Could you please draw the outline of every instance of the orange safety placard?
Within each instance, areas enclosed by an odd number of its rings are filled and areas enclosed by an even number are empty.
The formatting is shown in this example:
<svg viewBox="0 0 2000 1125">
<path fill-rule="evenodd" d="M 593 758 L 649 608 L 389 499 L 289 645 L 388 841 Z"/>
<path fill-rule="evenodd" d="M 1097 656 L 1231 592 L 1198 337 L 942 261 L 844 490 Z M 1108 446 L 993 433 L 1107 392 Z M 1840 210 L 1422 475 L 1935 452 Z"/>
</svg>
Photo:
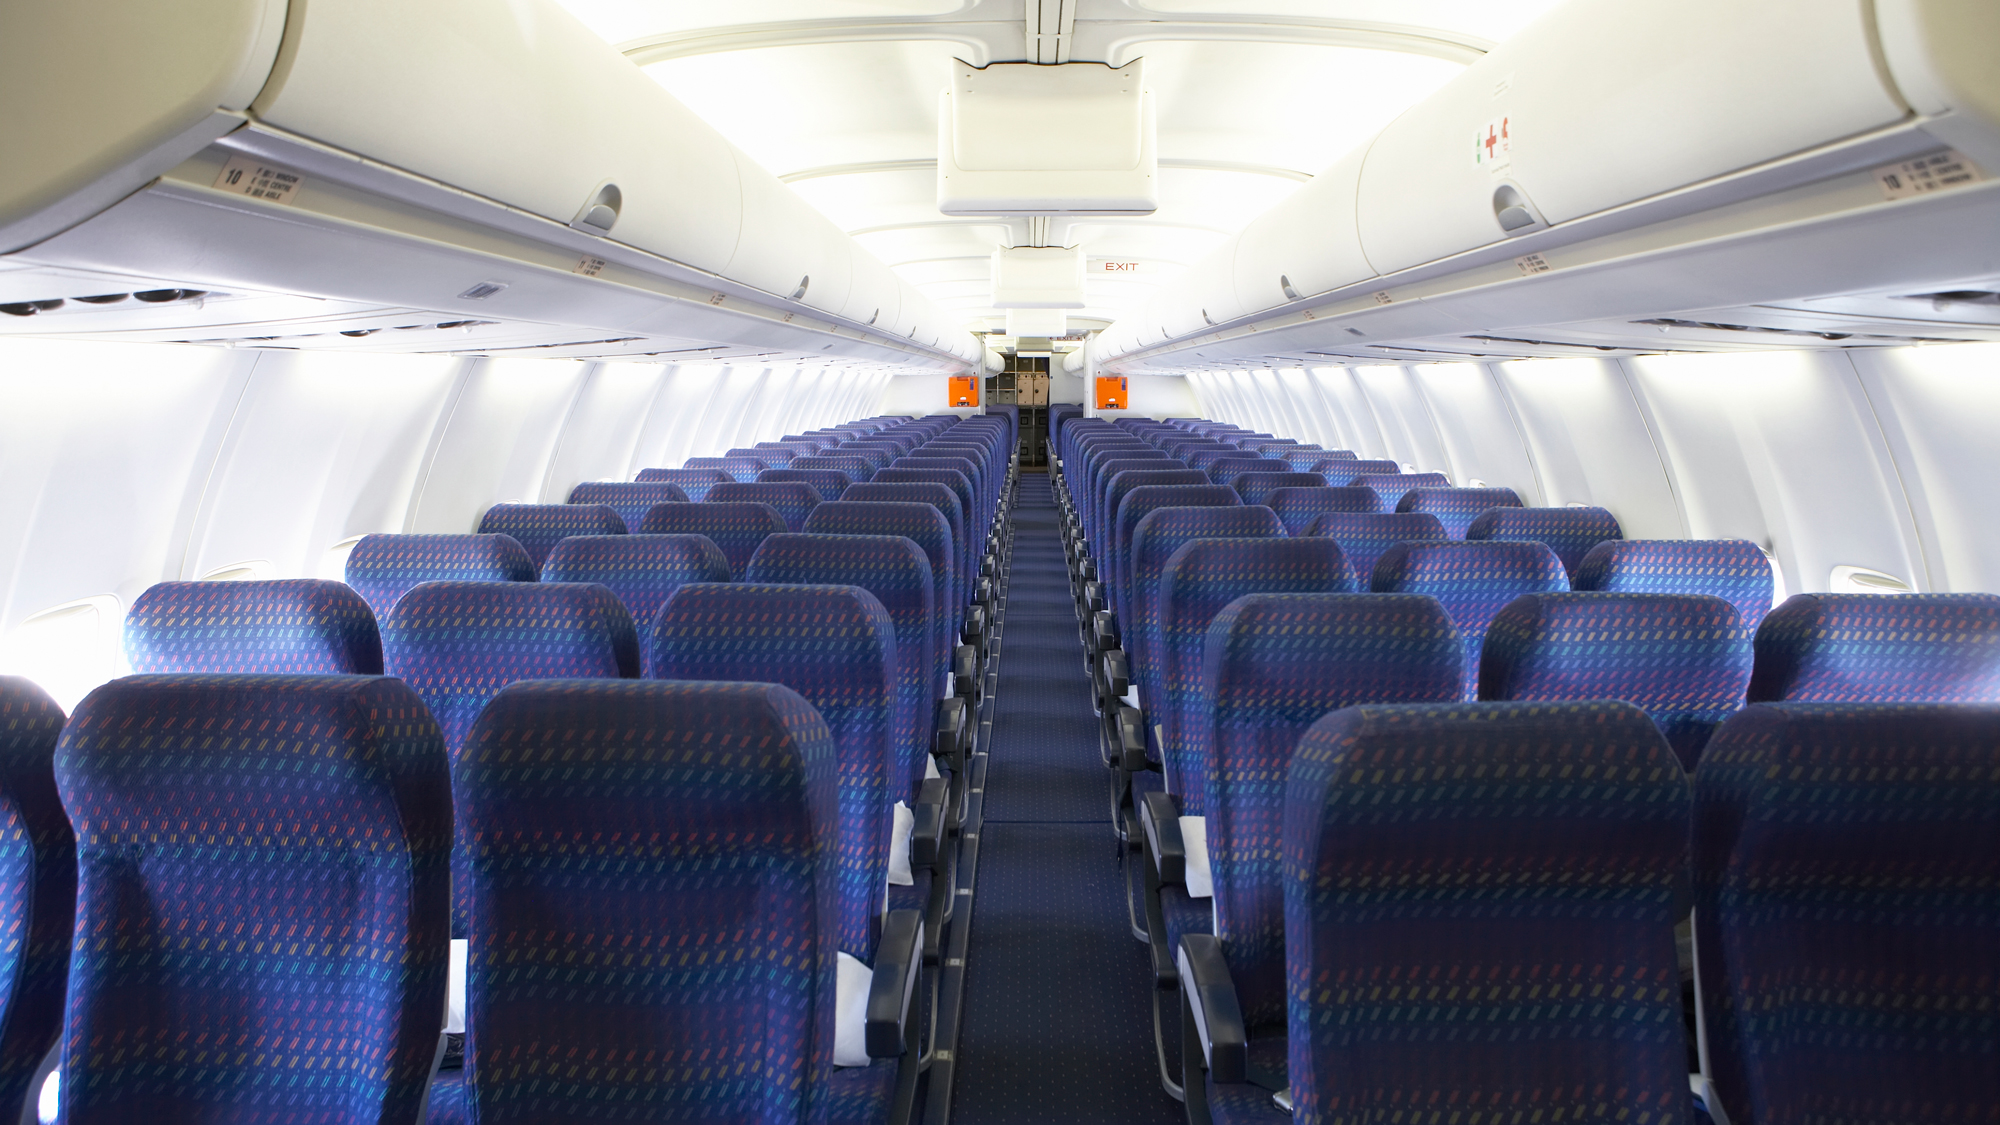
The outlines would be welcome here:
<svg viewBox="0 0 2000 1125">
<path fill-rule="evenodd" d="M 947 406 L 952 407 L 970 407 L 979 405 L 979 379 L 975 376 L 951 376 Z"/>
<path fill-rule="evenodd" d="M 1096 378 L 1096 410 L 1128 409 L 1127 381 L 1125 377 L 1101 376 Z"/>
</svg>

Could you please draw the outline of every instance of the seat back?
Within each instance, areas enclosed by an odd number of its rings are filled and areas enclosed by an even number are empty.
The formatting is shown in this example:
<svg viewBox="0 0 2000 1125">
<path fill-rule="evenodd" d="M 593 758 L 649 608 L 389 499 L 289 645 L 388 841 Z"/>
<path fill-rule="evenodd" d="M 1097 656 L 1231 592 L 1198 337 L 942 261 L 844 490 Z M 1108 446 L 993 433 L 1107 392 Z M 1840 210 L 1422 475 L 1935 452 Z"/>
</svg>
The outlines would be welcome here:
<svg viewBox="0 0 2000 1125">
<path fill-rule="evenodd" d="M 905 771 L 899 796 L 913 802 L 928 761 L 933 705 L 942 693 L 933 650 L 937 638 L 935 585 L 929 562 L 919 545 L 899 535 L 778 534 L 765 539 L 747 569 L 743 581 L 753 584 L 847 586 L 868 590 L 883 607 L 894 629 L 893 667 L 897 697 L 891 724 L 892 746 Z"/>
<path fill-rule="evenodd" d="M 497 505 L 489 509 L 482 518 L 479 528 L 480 534 L 503 534 L 514 538 L 527 552 L 538 571 L 549 552 L 561 539 L 573 535 L 607 535 L 628 533 L 626 523 L 613 508 L 606 505 L 562 504 L 510 504 Z"/>
<path fill-rule="evenodd" d="M 348 556 L 344 572 L 345 581 L 367 604 L 379 622 L 408 590 L 421 583 L 435 581 L 535 582 L 538 568 L 521 544 L 508 535 L 373 534 L 361 537 Z"/>
<path fill-rule="evenodd" d="M 929 502 L 842 501 L 821 504 L 806 522 L 807 533 L 840 536 L 899 536 L 912 542 L 925 556 L 933 586 L 932 634 L 928 646 L 931 664 L 925 675 L 928 684 L 942 685 L 951 662 L 959 622 L 955 615 L 962 602 L 954 602 L 956 586 L 954 552 L 951 530 L 943 511 Z M 883 485 L 889 489 L 935 488 L 942 492 L 941 486 Z"/>
<path fill-rule="evenodd" d="M 837 821 L 836 764 L 830 736 L 814 709 L 787 688 L 766 683 L 560 682 L 515 684 L 494 699 L 463 754 L 453 777 L 466 836 L 480 842 L 467 871 L 474 936 L 468 961 L 464 1082 L 471 1118 L 490 1121 L 527 1101 L 552 1121 L 601 1117 L 607 1105 L 670 1104 L 712 1121 L 803 1122 L 830 1075 L 836 944 L 831 928 Z M 618 972 L 579 972 L 555 989 L 520 965 L 593 964 L 609 950 L 661 951 L 618 960 Z M 585 1082 L 548 1083 L 540 1076 L 567 1072 L 576 1059 L 700 1059 L 700 1065 L 602 1067 Z M 767 968 L 745 975 L 697 970 L 673 950 L 694 950 Z M 578 763 L 618 763 L 615 770 L 575 768 Z"/>
<path fill-rule="evenodd" d="M 1321 461 L 1338 458 L 1339 451 L 1330 451 L 1311 446 L 1295 446 L 1269 451 L 1271 455 L 1285 461 L 1292 471 L 1301 472 L 1312 472 Z"/>
<path fill-rule="evenodd" d="M 68 1122 L 365 1122 L 418 1120 L 438 1045 L 446 992 L 453 817 L 447 759 L 437 726 L 410 687 L 385 677 L 175 675 L 130 677 L 105 684 L 80 703 L 54 755 L 54 777 L 78 841 L 76 927 L 63 1032 L 61 1119 Z"/>
<path fill-rule="evenodd" d="M 1096 504 L 1095 543 L 1103 561 L 1110 564 L 1115 553 L 1120 507 L 1126 497 L 1135 489 L 1152 486 L 1196 487 L 1210 485 L 1205 475 L 1197 471 L 1178 467 L 1172 462 L 1155 462 L 1161 468 L 1123 469 L 1104 481 Z"/>
<path fill-rule="evenodd" d="M 1270 494 L 1282 488 L 1324 486 L 1324 478 L 1318 474 L 1275 470 L 1271 471 L 1258 470 L 1235 474 L 1229 483 L 1248 504 L 1268 505 Z"/>
<path fill-rule="evenodd" d="M 1450 480 L 1441 473 L 1391 473 L 1363 473 L 1350 476 L 1344 483 L 1350 487 L 1366 487 L 1376 490 L 1390 510 L 1402 511 L 1401 503 L 1414 490 L 1425 488 L 1441 489 L 1450 487 Z M 1342 484 L 1341 477 L 1349 475 L 1345 471 L 1328 474 L 1328 484 Z"/>
<path fill-rule="evenodd" d="M 1269 509 L 1259 506 L 1223 505 L 1155 508 L 1144 515 L 1131 531 L 1126 564 L 1130 575 L 1127 596 L 1132 613 L 1130 618 L 1121 617 L 1122 636 L 1130 662 L 1131 680 L 1141 685 L 1141 700 L 1149 706 L 1165 707 L 1166 697 L 1159 683 L 1160 651 L 1160 611 L 1158 593 L 1163 566 L 1183 544 L 1196 539 L 1284 538 L 1284 530 Z M 1149 729 L 1149 753 L 1158 761 L 1158 740 Z M 1203 488 L 1224 489 L 1213 485 Z"/>
<path fill-rule="evenodd" d="M 725 451 L 724 456 L 733 457 L 748 457 L 762 461 L 771 468 L 782 468 L 788 466 L 794 458 L 805 455 L 802 450 L 779 443 L 761 443 L 757 446 L 736 448 Z"/>
<path fill-rule="evenodd" d="M 422 699 L 440 726 L 447 749 L 456 755 L 479 712 L 502 687 L 517 680 L 564 678 L 635 678 L 640 671 L 637 635 L 630 614 L 608 588 L 592 583 L 495 583 L 433 582 L 412 589 L 381 622 L 385 674 L 401 679 Z"/>
<path fill-rule="evenodd" d="M 744 482 L 753 482 L 759 473 L 772 466 L 760 458 L 738 456 L 734 457 L 692 457 L 685 460 L 682 467 L 690 469 L 704 468 L 722 471 L 735 481 Z"/>
<path fill-rule="evenodd" d="M 709 468 L 644 468 L 639 473 L 636 480 L 641 483 L 652 482 L 671 483 L 682 489 L 687 499 L 693 502 L 699 502 L 705 498 L 708 488 L 715 484 L 734 479 L 730 474 L 719 469 Z"/>
<path fill-rule="evenodd" d="M 1768 614 L 1755 634 L 1755 670 L 1748 692 L 1748 701 L 1965 703 L 2000 701 L 2000 595 L 1982 594 L 1798 594 Z"/>
<path fill-rule="evenodd" d="M 1736 607 L 1742 627 L 1752 634 L 1772 607 L 1774 580 L 1770 563 L 1758 546 L 1744 540 L 1614 540 L 1600 543 L 1586 552 L 1571 578 L 1573 589 L 1610 592 L 1704 594 L 1722 597 Z"/>
<path fill-rule="evenodd" d="M 852 482 L 847 473 L 836 470 L 783 468 L 767 470 L 759 474 L 757 483 L 800 483 L 810 487 L 820 502 L 840 498 Z"/>
<path fill-rule="evenodd" d="M 1437 516 L 1452 538 L 1465 538 L 1475 518 L 1494 508 L 1520 508 L 1522 503 L 1511 488 L 1449 488 L 1449 481 L 1416 483 L 1402 495 L 1396 506 L 1397 512 L 1426 512 Z M 1413 476 L 1443 476 L 1439 474 L 1414 474 Z"/>
<path fill-rule="evenodd" d="M 1622 539 L 1622 531 L 1615 517 L 1607 509 L 1591 507 L 1536 508 L 1501 506 L 1488 509 L 1476 516 L 1468 526 L 1464 537 L 1469 541 L 1492 540 L 1522 540 L 1542 542 L 1555 552 L 1573 581 L 1585 556 L 1601 542 Z"/>
<path fill-rule="evenodd" d="M 1289 465 L 1280 459 L 1251 456 L 1236 456 L 1217 459 L 1207 467 L 1206 472 L 1210 480 L 1216 483 L 1233 485 L 1235 478 L 1241 475 L 1254 472 L 1289 472 Z"/>
<path fill-rule="evenodd" d="M 779 513 L 789 531 L 795 532 L 801 529 L 810 513 L 823 499 L 822 494 L 810 484 L 799 481 L 763 481 L 750 483 L 733 482 L 714 486 L 704 503 L 759 503 L 767 505 Z"/>
<path fill-rule="evenodd" d="M 574 485 L 566 502 L 573 505 L 602 505 L 610 507 L 618 514 L 628 532 L 636 531 L 647 511 L 658 503 L 689 502 L 689 495 L 677 485 L 669 482 L 636 482 L 588 481 Z"/>
<path fill-rule="evenodd" d="M 771 505 L 759 502 L 719 502 L 706 500 L 695 504 L 658 506 L 648 513 L 640 528 L 642 535 L 700 535 L 709 539 L 722 551 L 733 575 L 739 575 L 765 537 L 788 530 L 784 517 Z"/>
<path fill-rule="evenodd" d="M 1372 587 L 1372 577 L 1381 555 L 1396 543 L 1408 541 L 1444 541 L 1448 536 L 1435 516 L 1425 513 L 1353 512 L 1335 511 L 1323 514 L 1307 528 L 1306 536 L 1331 538 L 1341 545 L 1361 587 Z"/>
<path fill-rule="evenodd" d="M 1491 622 L 1484 640 L 1478 676 L 1478 698 L 1491 701 L 1576 701 L 1618 699 L 1636 705 L 1655 721 L 1683 766 L 1691 772 L 1714 729 L 1742 706 L 1752 669 L 1751 639 L 1738 627 L 1734 608 L 1722 599 L 1700 595 L 1578 593 L 1527 594 L 1508 603 Z"/>
<path fill-rule="evenodd" d="M 844 453 L 837 450 L 825 454 L 799 458 L 792 463 L 792 468 L 803 470 L 828 470 L 844 473 L 851 482 L 870 480 L 879 467 L 868 458 L 855 453 Z"/>
<path fill-rule="evenodd" d="M 1170 507 L 1240 506 L 1240 498 L 1226 486 L 1200 483 L 1200 474 L 1191 474 L 1184 483 L 1137 483 L 1136 478 L 1153 476 L 1151 472 L 1136 473 L 1128 472 L 1120 478 L 1134 478 L 1132 487 L 1119 493 L 1111 528 L 1109 549 L 1102 563 L 1112 604 L 1122 624 L 1130 624 L 1135 616 L 1129 564 L 1131 537 L 1138 524 L 1152 511 Z"/>
<path fill-rule="evenodd" d="M 1322 485 L 1307 485 L 1274 487 L 1260 502 L 1276 513 L 1290 535 L 1299 536 L 1307 534 L 1314 521 L 1328 512 L 1376 513 L 1382 510 L 1381 500 L 1373 490 L 1365 488 L 1335 488 Z"/>
<path fill-rule="evenodd" d="M 692 534 L 654 535 L 637 534 L 622 536 L 582 536 L 565 539 L 556 546 L 543 568 L 543 581 L 551 583 L 594 583 L 604 586 L 624 605 L 638 634 L 646 634 L 659 610 L 673 592 L 689 582 L 727 582 L 732 571 L 720 549 L 705 536 Z"/>
<path fill-rule="evenodd" d="M 1401 463 L 1386 459 L 1341 458 L 1337 454 L 1328 457 L 1315 465 L 1310 471 L 1318 472 L 1325 476 L 1329 485 L 1339 487 L 1352 485 L 1355 477 L 1363 475 L 1402 475 Z"/>
<path fill-rule="evenodd" d="M 76 840 L 56 787 L 52 760 L 66 719 L 60 707 L 35 683 L 20 677 L 0 676 L 0 931 L 10 936 L 0 955 L 0 1119 L 25 1120 L 22 1107 L 34 1105 L 33 1080 L 44 1057 L 58 1041 L 69 969 L 77 891 Z"/>
<path fill-rule="evenodd" d="M 1391 546 L 1378 561 L 1371 586 L 1375 592 L 1425 594 L 1438 599 L 1460 632 L 1466 659 L 1464 689 L 1468 699 L 1477 695 L 1481 652 L 1487 628 L 1501 609 L 1521 595 L 1568 591 L 1568 583 L 1559 561 L 1547 547 L 1536 542 L 1402 542 Z"/>
<path fill-rule="evenodd" d="M 1253 594 L 1297 593 L 1302 594 L 1350 593 L 1357 588 L 1338 545 L 1326 539 L 1252 538 L 1191 540 L 1180 546 L 1162 567 L 1158 595 L 1159 614 L 1160 682 L 1167 698 L 1163 709 L 1158 700 L 1146 702 L 1165 720 L 1159 733 L 1168 789 L 1181 797 L 1185 814 L 1200 815 L 1205 769 L 1197 726 L 1204 721 L 1201 695 L 1205 639 L 1211 623 L 1233 600 Z"/>
<path fill-rule="evenodd" d="M 1639 1116 L 1662 1125 L 1684 1125 L 1692 1119 L 1674 932 L 1689 896 L 1685 857 L 1690 800 L 1688 783 L 1644 714 L 1618 703 L 1355 706 L 1323 718 L 1299 741 L 1284 788 L 1282 821 L 1272 826 L 1283 874 L 1281 924 L 1286 971 L 1288 1072 L 1295 1112 L 1308 1121 L 1349 1114 L 1366 1121 L 1398 1116 L 1410 1105 L 1505 1106 L 1501 1119 L 1602 1122 Z M 1605 779 L 1607 785 L 1550 785 L 1551 777 Z M 1217 901 L 1230 934 L 1238 932 L 1234 904 Z M 1445 782 L 1477 775 L 1483 784 Z"/>
<path fill-rule="evenodd" d="M 2000 971 L 2000 805 L 2000 708 L 1990 705 L 1787 703 L 1751 704 L 1716 732 L 1694 780 L 1695 933 L 1710 1076 L 1731 1122 L 1744 1125 L 1813 1121 L 1909 1120 L 1940 1123 L 1989 1119 L 2000 1102 L 1993 1001 Z"/>
<path fill-rule="evenodd" d="M 867 463 L 871 477 L 873 471 L 885 467 L 897 457 L 907 452 L 908 443 L 884 440 L 842 442 L 829 455 L 844 457 L 857 457 Z"/>
<path fill-rule="evenodd" d="M 901 777 L 891 745 L 896 689 L 893 670 L 894 628 L 881 604 L 865 590 L 846 586 L 781 586 L 734 583 L 686 585 L 662 608 L 652 635 L 652 673 L 657 679 L 772 683 L 791 688 L 818 710 L 834 742 L 839 782 L 837 947 L 868 962 L 879 934 L 893 804 L 902 794 L 892 779 Z"/>
<path fill-rule="evenodd" d="M 123 628 L 127 660 L 135 673 L 381 674 L 381 647 L 375 617 L 361 595 L 343 583 L 308 579 L 241 582 L 165 582 L 152 585 L 134 601 Z"/>
<path fill-rule="evenodd" d="M 962 526 L 954 528 L 954 537 L 960 552 L 961 574 L 971 565 L 976 544 L 983 541 L 987 534 L 980 508 L 975 505 L 970 479 L 956 470 L 917 469 L 893 466 L 879 471 L 866 487 L 884 484 L 939 484 L 949 489 L 957 500 Z M 857 500 L 886 498 L 870 490 L 855 496 Z"/>
</svg>

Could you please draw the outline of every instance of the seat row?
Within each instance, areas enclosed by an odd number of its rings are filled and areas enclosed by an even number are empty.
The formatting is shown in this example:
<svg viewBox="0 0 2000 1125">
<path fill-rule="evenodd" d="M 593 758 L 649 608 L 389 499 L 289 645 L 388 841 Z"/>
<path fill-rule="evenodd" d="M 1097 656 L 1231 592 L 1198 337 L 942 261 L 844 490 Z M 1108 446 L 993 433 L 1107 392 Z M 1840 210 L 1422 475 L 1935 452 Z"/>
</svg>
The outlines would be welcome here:
<svg viewBox="0 0 2000 1125">
<path fill-rule="evenodd" d="M 766 535 L 734 582 L 714 543 L 696 535 L 573 537 L 556 542 L 540 571 L 515 566 L 498 581 L 441 580 L 423 571 L 428 540 L 459 561 L 466 543 L 522 562 L 526 550 L 505 535 L 364 538 L 349 573 L 375 595 L 402 581 L 380 620 L 356 590 L 334 582 L 162 583 L 136 599 L 125 634 L 135 676 L 109 685 L 82 705 L 70 728 L 224 729 L 240 719 L 281 735 L 271 758 L 237 761 L 230 740 L 181 741 L 179 816 L 207 806 L 206 826 L 283 820 L 241 771 L 295 773 L 327 789 L 320 760 L 346 760 L 315 740 L 333 736 L 323 713 L 273 728 L 270 720 L 310 697 L 365 698 L 374 736 L 435 743 L 444 797 L 450 915 L 441 929 L 412 928 L 408 942 L 451 939 L 456 953 L 447 1018 L 430 1022 L 419 1053 L 427 1065 L 452 1034 L 465 1033 L 464 1069 L 445 1065 L 429 1120 L 463 1121 L 471 1098 L 491 1117 L 509 1106 L 568 1119 L 640 1096 L 779 1117 L 826 1098 L 834 1120 L 878 1120 L 890 1102 L 906 1117 L 921 1037 L 909 1013 L 951 917 L 955 827 L 972 739 L 973 652 L 945 629 L 960 570 L 944 515 L 931 504 L 857 501 L 821 505 L 835 532 Z M 685 1060 L 708 1053 L 714 1004 L 737 1005 L 746 1028 L 792 1026 L 776 1073 L 820 1076 L 778 1097 Z M 350 1029 L 318 1042 L 315 1066 L 384 1077 L 383 1057 L 415 1034 L 393 1004 L 355 1013 L 376 1038 L 363 1045 Z M 610 569 L 657 596 L 657 612 L 637 619 L 605 584 L 562 580 L 603 546 L 648 545 Z M 294 871 L 311 884 L 273 898 L 274 919 L 352 905 L 326 901 L 330 868 L 316 858 L 253 873 L 242 893 Z M 644 1077 L 605 1071 L 555 1092 L 546 1083 L 581 1051 L 661 1059 Z M 119 940 L 172 942 L 209 924 L 195 902 L 177 902 L 161 916 L 121 925 Z M 784 987 L 742 989 L 711 978 L 710 959 L 782 959 Z M 592 966 L 584 991 L 519 975 L 525 947 Z M 483 814 L 472 794 L 505 791 L 504 814 L 525 827 L 514 852 L 474 833 Z M 991 422 L 954 427 L 1003 487 L 1012 473 Z M 187 868 L 165 864 L 123 894 L 200 896 Z M 383 841 L 381 831 L 313 808 L 315 838 Z M 238 996 L 216 1010 L 191 1006 L 171 1036 L 215 1036 Z M 263 1079 L 221 1079 L 217 1090 L 183 1092 L 192 1103 L 235 1104 Z M 65 1080 L 120 1087 L 123 1078 L 64 1060 Z M 592 798 L 629 798 L 627 823 L 592 813 Z M 157 827 L 174 816 L 133 797 L 121 810 Z M 106 1100 L 104 1115 L 129 1119 L 144 1090 Z M 379 964 L 428 962 L 375 944 L 359 950 Z M 300 962 L 306 977 L 346 974 L 338 959 Z M 661 861 L 661 831 L 688 842 L 673 863 Z M 546 770 L 521 772 L 529 743 L 546 748 Z M 437 819 L 403 804 L 394 815 L 408 829 Z M 303 1066 L 297 1052 L 276 1051 L 271 1075 Z M 651 985 L 625 989 L 635 949 Z M 693 917 L 683 917 L 669 887 L 695 891 Z M 680 1016 L 644 997 L 685 992 Z M 815 956 L 800 936 L 815 926 L 829 939 Z M 299 731 L 297 760 L 284 761 L 284 730 Z M 698 815 L 673 809 L 698 796 L 714 806 Z M 365 1097 L 401 1097 L 398 1093 L 358 1080 Z M 754 1033 L 730 1050 L 753 1059 Z M 307 981 L 267 985 L 312 994 Z M 494 1062 L 478 1067 L 480 1033 Z M 325 932 L 353 930 L 353 912 Z"/>
<path fill-rule="evenodd" d="M 1427 847 L 1459 797 L 1513 799 L 1502 835 L 1546 840 L 1545 811 L 1589 797 L 1570 784 L 1509 790 L 1500 764 L 1528 750 L 1551 751 L 1522 777 L 1612 777 L 1611 767 L 1554 751 L 1594 744 L 1612 727 L 1638 747 L 1657 799 L 1709 750 L 1723 771 L 1725 719 L 1752 729 L 1767 700 L 1959 703 L 2000 697 L 2000 600 L 1987 596 L 1799 596 L 1758 624 L 1770 597 L 1770 572 L 1751 545 L 1598 543 L 1585 556 L 1604 587 L 1648 592 L 1563 592 L 1561 561 L 1541 542 L 1393 542 L 1372 570 L 1374 593 L 1357 595 L 1340 538 L 1290 537 L 1273 510 L 1191 486 L 1139 485 L 1120 500 L 1130 582 L 1101 583 L 1084 520 L 1070 519 L 1073 583 L 1095 667 L 1116 827 L 1138 852 L 1134 931 L 1148 942 L 1157 983 L 1154 1018 L 1162 1080 L 1198 1120 L 1281 1115 L 1270 1099 L 1343 1097 L 1341 1112 L 1418 1112 L 1417 1090 L 1460 1091 L 1448 1104 L 1477 1110 L 1477 1095 L 1519 1106 L 1524 1085 L 1443 1080 L 1441 1071 L 1511 1074 L 1511 1055 L 1489 1070 L 1464 1058 L 1481 1040 L 1448 1031 L 1474 1009 L 1445 1002 L 1442 1022 L 1408 1013 L 1430 952 L 1473 916 L 1535 917 L 1509 898 L 1516 881 L 1546 895 L 1532 856 L 1485 839 L 1461 852 Z M 1343 825 L 1337 858 L 1359 872 L 1348 918 L 1402 919 L 1383 932 L 1427 943 L 1417 958 L 1347 972 L 1334 962 L 1285 959 L 1297 887 L 1315 904 L 1328 901 L 1327 854 L 1293 841 L 1293 827 L 1323 810 Z M 1300 781 L 1310 735 L 1338 719 L 1372 733 L 1371 768 Z M 1067 466 L 1069 511 L 1104 465 L 1091 446 L 1129 440 L 1074 419 L 1063 424 Z M 1412 1088 L 1368 1078 L 1396 1042 L 1440 1041 L 1454 1044 Z M 1286 1018 L 1293 1027 L 1368 1026 L 1332 1064 L 1318 1030 L 1286 1047 Z M 1506 558 L 1533 557 L 1546 590 L 1507 591 Z M 1187 997 L 1183 1073 L 1170 1059 L 1172 993 Z M 1123 507 L 1150 487 L 1179 488 L 1127 524 Z M 1672 958 L 1674 911 L 1666 909 L 1646 940 Z M 1473 869 L 1495 905 L 1456 904 Z M 1616 1104 L 1684 1117 L 1685 1094 L 1678 1100 Z M 1340 1077 L 1308 1094 L 1298 1077 L 1332 1065 Z M 1475 964 L 1452 962 L 1448 989 L 1470 988 Z M 1670 1062 L 1681 1042 L 1678 1018 L 1655 1042 Z M 1677 846 L 1652 856 L 1679 865 L 1686 837 L 1684 793 Z M 1118 607 L 1142 623 L 1119 649 Z M 1285 975 L 1317 983 L 1286 998 Z M 1455 704 L 1471 687 L 1481 699 L 1538 702 Z M 1504 938 L 1484 926 L 1465 950 Z M 1525 962 L 1541 975 L 1564 957 Z M 1542 1104 L 1539 1112 L 1573 1115 L 1578 1107 Z M 1395 954 L 1395 940 L 1364 948 Z"/>
</svg>

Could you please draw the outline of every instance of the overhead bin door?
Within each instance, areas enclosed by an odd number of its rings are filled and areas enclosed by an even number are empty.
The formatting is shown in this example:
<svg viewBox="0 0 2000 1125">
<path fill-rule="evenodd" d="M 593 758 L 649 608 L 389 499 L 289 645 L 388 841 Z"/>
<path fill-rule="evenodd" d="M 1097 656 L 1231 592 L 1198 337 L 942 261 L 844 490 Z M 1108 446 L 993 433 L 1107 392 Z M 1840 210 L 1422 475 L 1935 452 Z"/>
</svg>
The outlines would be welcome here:
<svg viewBox="0 0 2000 1125">
<path fill-rule="evenodd" d="M 1365 280 L 1375 275 L 1362 249 L 1355 215 L 1356 195 L 1368 146 L 1361 146 L 1252 223 L 1236 241 L 1233 265 L 1228 269 L 1245 312 L 1261 311 L 1297 297 L 1310 296 Z"/>
<path fill-rule="evenodd" d="M 853 240 L 764 169 L 735 151 L 743 193 L 743 234 L 724 274 L 731 279 L 836 315 L 845 310 L 852 279 Z"/>
<path fill-rule="evenodd" d="M 1570 0 L 1500 47 L 1383 130 L 1366 157 L 1358 192 L 1359 235 L 1372 268 L 1385 274 L 1500 241 L 1508 235 L 1503 219 L 1525 230 L 1563 222 L 1891 124 L 1905 117 L 1905 109 L 1879 78 L 1859 0 L 1675 0 Z"/>
<path fill-rule="evenodd" d="M 569 225 L 608 183 L 620 189 L 610 238 L 698 268 L 720 272 L 735 254 L 742 209 L 734 152 L 718 134 L 552 0 L 422 0 L 312 0 L 291 40 L 289 69 L 259 99 L 254 112 L 271 125 Z"/>
<path fill-rule="evenodd" d="M 858 248 L 853 257 L 853 275 L 843 315 L 860 323 L 886 326 L 896 324 L 901 300 L 900 279 L 885 264 Z"/>
</svg>

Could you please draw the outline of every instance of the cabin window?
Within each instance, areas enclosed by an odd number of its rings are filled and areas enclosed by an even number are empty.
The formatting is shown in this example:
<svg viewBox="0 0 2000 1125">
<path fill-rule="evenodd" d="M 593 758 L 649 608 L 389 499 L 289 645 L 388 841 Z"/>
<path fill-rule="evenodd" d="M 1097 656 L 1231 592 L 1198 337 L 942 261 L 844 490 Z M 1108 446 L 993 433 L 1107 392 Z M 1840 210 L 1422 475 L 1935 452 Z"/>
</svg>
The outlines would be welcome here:
<svg viewBox="0 0 2000 1125">
<path fill-rule="evenodd" d="M 1833 567 L 1829 579 L 1829 591 L 1835 593 L 1895 594 L 1914 592 L 1913 588 L 1902 579 L 1886 572 L 1859 566 L 1842 565 Z"/>
<path fill-rule="evenodd" d="M 1783 569 L 1777 556 L 1772 550 L 1759 546 L 1760 550 L 1765 556 L 1771 571 L 1773 580 L 1772 607 L 1776 608 L 1788 600 L 1789 594 Z"/>
<path fill-rule="evenodd" d="M 37 1100 L 37 1119 L 40 1125 L 54 1125 L 59 1116 L 60 1070 L 54 1070 L 49 1073 L 41 1088 Z"/>
<path fill-rule="evenodd" d="M 201 576 L 200 581 L 260 581 L 269 579 L 276 570 L 270 560 L 247 560 L 216 568 Z"/>
<path fill-rule="evenodd" d="M 123 607 L 115 596 L 106 594 L 59 605 L 34 614 L 0 638 L 0 673 L 23 676 L 44 689 L 68 714 L 94 688 L 123 673 L 119 642 Z"/>
<path fill-rule="evenodd" d="M 356 535 L 338 541 L 323 553 L 316 571 L 316 577 L 333 581 L 344 581 L 346 564 L 354 548 L 364 536 Z"/>
<path fill-rule="evenodd" d="M 1490 487 L 1483 479 L 1473 477 L 1466 478 L 1464 487 L 1470 488 L 1481 489 Z"/>
</svg>

